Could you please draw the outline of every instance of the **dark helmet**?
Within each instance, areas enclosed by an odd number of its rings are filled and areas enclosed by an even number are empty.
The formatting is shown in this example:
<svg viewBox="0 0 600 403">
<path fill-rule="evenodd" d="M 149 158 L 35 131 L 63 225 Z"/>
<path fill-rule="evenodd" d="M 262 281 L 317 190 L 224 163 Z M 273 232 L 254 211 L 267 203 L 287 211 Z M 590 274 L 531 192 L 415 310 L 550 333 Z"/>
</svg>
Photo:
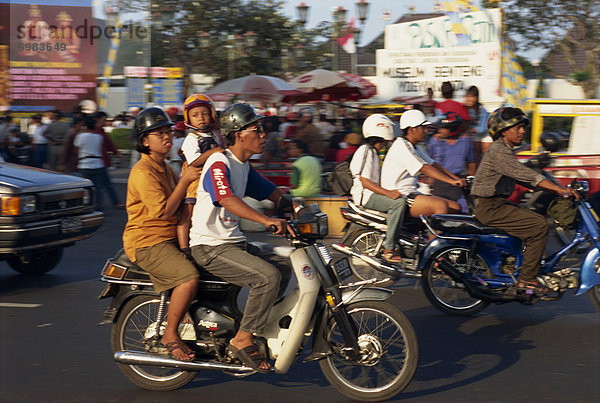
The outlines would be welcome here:
<svg viewBox="0 0 600 403">
<path fill-rule="evenodd" d="M 443 115 L 441 120 L 439 121 L 438 125 L 440 128 L 444 128 L 449 131 L 448 136 L 455 136 L 460 134 L 464 131 L 464 127 L 460 127 L 465 123 L 465 120 L 454 111 L 449 111 Z"/>
<path fill-rule="evenodd" d="M 510 107 L 502 107 L 495 110 L 490 116 L 487 125 L 488 131 L 490 135 L 494 140 L 498 139 L 503 131 L 521 123 L 529 124 L 529 120 L 521 109 Z"/>
<path fill-rule="evenodd" d="M 244 103 L 236 103 L 226 108 L 222 113 L 220 119 L 220 127 L 222 135 L 228 138 L 234 133 L 256 122 L 265 118 L 266 116 L 258 115 L 252 106 Z"/>
<path fill-rule="evenodd" d="M 156 107 L 151 107 L 143 110 L 137 114 L 134 124 L 134 134 L 138 139 L 148 132 L 152 131 L 165 126 L 172 126 L 174 123 L 170 119 L 166 112 L 162 108 Z"/>
</svg>

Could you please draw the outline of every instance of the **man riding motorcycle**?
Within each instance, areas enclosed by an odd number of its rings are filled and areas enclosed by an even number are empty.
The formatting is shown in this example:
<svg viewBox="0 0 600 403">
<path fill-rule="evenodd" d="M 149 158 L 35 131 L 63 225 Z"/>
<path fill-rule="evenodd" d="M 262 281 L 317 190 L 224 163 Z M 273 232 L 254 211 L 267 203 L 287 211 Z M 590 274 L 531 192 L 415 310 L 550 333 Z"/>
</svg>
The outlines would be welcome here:
<svg viewBox="0 0 600 403">
<path fill-rule="evenodd" d="M 241 198 L 247 196 L 260 200 L 269 199 L 277 204 L 283 194 L 276 186 L 257 173 L 248 162 L 251 156 L 262 152 L 265 144 L 265 132 L 260 124 L 264 116 L 257 115 L 250 105 L 240 103 L 229 106 L 222 114 L 220 120 L 221 130 L 230 147 L 222 153 L 214 153 L 207 159 L 200 180 L 196 204 L 193 211 L 190 244 L 193 257 L 197 263 L 211 273 L 234 285 L 251 287 L 239 330 L 228 346 L 228 350 L 246 365 L 260 372 L 270 372 L 271 366 L 259 352 L 253 341 L 253 333 L 259 333 L 263 331 L 271 308 L 277 296 L 282 275 L 276 267 L 246 251 L 245 238 L 239 227 L 239 219 L 243 218 L 277 228 L 276 234 L 284 234 L 288 228 L 285 220 L 270 218 L 248 206 Z"/>
<path fill-rule="evenodd" d="M 539 264 L 543 255 L 549 229 L 545 217 L 525 208 L 513 204 L 507 199 L 512 193 L 517 182 L 555 192 L 562 196 L 580 198 L 577 192 L 570 188 L 564 188 L 547 180 L 540 174 L 520 163 L 515 156 L 515 148 L 521 144 L 529 121 L 520 108 L 502 107 L 493 112 L 488 121 L 488 130 L 494 141 L 484 156 L 476 173 L 471 193 L 474 199 L 474 215 L 482 224 L 499 228 L 523 241 L 525 245 L 524 258 L 518 283 L 516 289 L 542 294 L 547 293 L 548 289 L 539 283 L 536 277 L 539 271 Z"/>
</svg>

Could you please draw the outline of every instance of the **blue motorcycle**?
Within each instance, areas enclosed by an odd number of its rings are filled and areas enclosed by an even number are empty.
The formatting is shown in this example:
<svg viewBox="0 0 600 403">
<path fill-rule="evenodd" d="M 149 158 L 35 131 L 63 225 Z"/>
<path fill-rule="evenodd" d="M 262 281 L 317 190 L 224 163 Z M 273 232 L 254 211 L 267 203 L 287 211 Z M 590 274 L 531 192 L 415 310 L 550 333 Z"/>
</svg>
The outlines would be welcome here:
<svg viewBox="0 0 600 403">
<path fill-rule="evenodd" d="M 588 190 L 587 182 L 574 180 L 570 185 L 583 196 L 581 201 L 572 201 L 572 208 L 576 209 L 576 232 L 570 242 L 542 261 L 538 280 L 552 291 L 544 294 L 518 291 L 516 286 L 523 257 L 521 240 L 497 228 L 484 226 L 471 216 L 441 215 L 421 218 L 427 228 L 437 236 L 424 249 L 419 269 L 422 273 L 422 286 L 427 297 L 434 307 L 447 314 L 466 316 L 475 314 L 491 303 L 519 302 L 523 304 L 530 305 L 538 301 L 550 301 L 560 299 L 568 288 L 576 288 L 575 295 L 588 294 L 596 309 L 600 311 L 600 240 L 599 219 L 596 212 L 585 198 Z M 564 267 L 568 255 L 577 253 L 582 244 L 588 244 L 589 248 L 576 267 Z"/>
</svg>

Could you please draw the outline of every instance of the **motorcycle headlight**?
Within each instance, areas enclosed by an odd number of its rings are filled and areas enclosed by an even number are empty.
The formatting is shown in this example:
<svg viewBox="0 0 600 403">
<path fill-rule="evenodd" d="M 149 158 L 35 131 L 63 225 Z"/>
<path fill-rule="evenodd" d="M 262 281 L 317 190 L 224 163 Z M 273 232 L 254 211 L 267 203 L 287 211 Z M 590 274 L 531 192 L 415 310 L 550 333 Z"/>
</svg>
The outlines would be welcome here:
<svg viewBox="0 0 600 403">
<path fill-rule="evenodd" d="M 27 195 L 23 196 L 1 196 L 1 214 L 4 216 L 15 216 L 35 212 L 36 210 L 36 201 L 35 196 L 31 195 Z"/>
</svg>

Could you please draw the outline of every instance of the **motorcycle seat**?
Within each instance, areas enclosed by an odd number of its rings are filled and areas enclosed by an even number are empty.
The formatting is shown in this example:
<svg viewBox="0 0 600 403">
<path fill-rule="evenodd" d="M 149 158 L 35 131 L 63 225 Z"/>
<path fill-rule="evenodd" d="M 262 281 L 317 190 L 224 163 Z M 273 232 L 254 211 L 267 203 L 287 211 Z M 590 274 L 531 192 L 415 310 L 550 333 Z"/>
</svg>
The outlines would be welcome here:
<svg viewBox="0 0 600 403">
<path fill-rule="evenodd" d="M 374 219 L 381 221 L 387 220 L 388 214 L 380 211 L 369 209 L 359 206 L 348 200 L 348 204 L 352 210 L 361 215 L 367 218 Z"/>
<path fill-rule="evenodd" d="M 112 263 L 128 269 L 127 279 L 135 279 L 149 276 L 147 272 L 129 259 L 129 257 L 125 254 L 124 249 L 120 249 L 112 259 Z M 200 266 L 194 262 L 194 263 L 200 274 L 200 281 L 209 281 L 214 282 L 227 283 L 222 279 L 213 275 Z"/>
<path fill-rule="evenodd" d="M 443 214 L 435 214 L 428 218 L 433 229 L 446 233 L 455 234 L 478 234 L 482 235 L 497 234 L 507 235 L 506 232 L 496 227 L 486 226 L 482 224 L 473 216 L 465 215 Z"/>
</svg>

